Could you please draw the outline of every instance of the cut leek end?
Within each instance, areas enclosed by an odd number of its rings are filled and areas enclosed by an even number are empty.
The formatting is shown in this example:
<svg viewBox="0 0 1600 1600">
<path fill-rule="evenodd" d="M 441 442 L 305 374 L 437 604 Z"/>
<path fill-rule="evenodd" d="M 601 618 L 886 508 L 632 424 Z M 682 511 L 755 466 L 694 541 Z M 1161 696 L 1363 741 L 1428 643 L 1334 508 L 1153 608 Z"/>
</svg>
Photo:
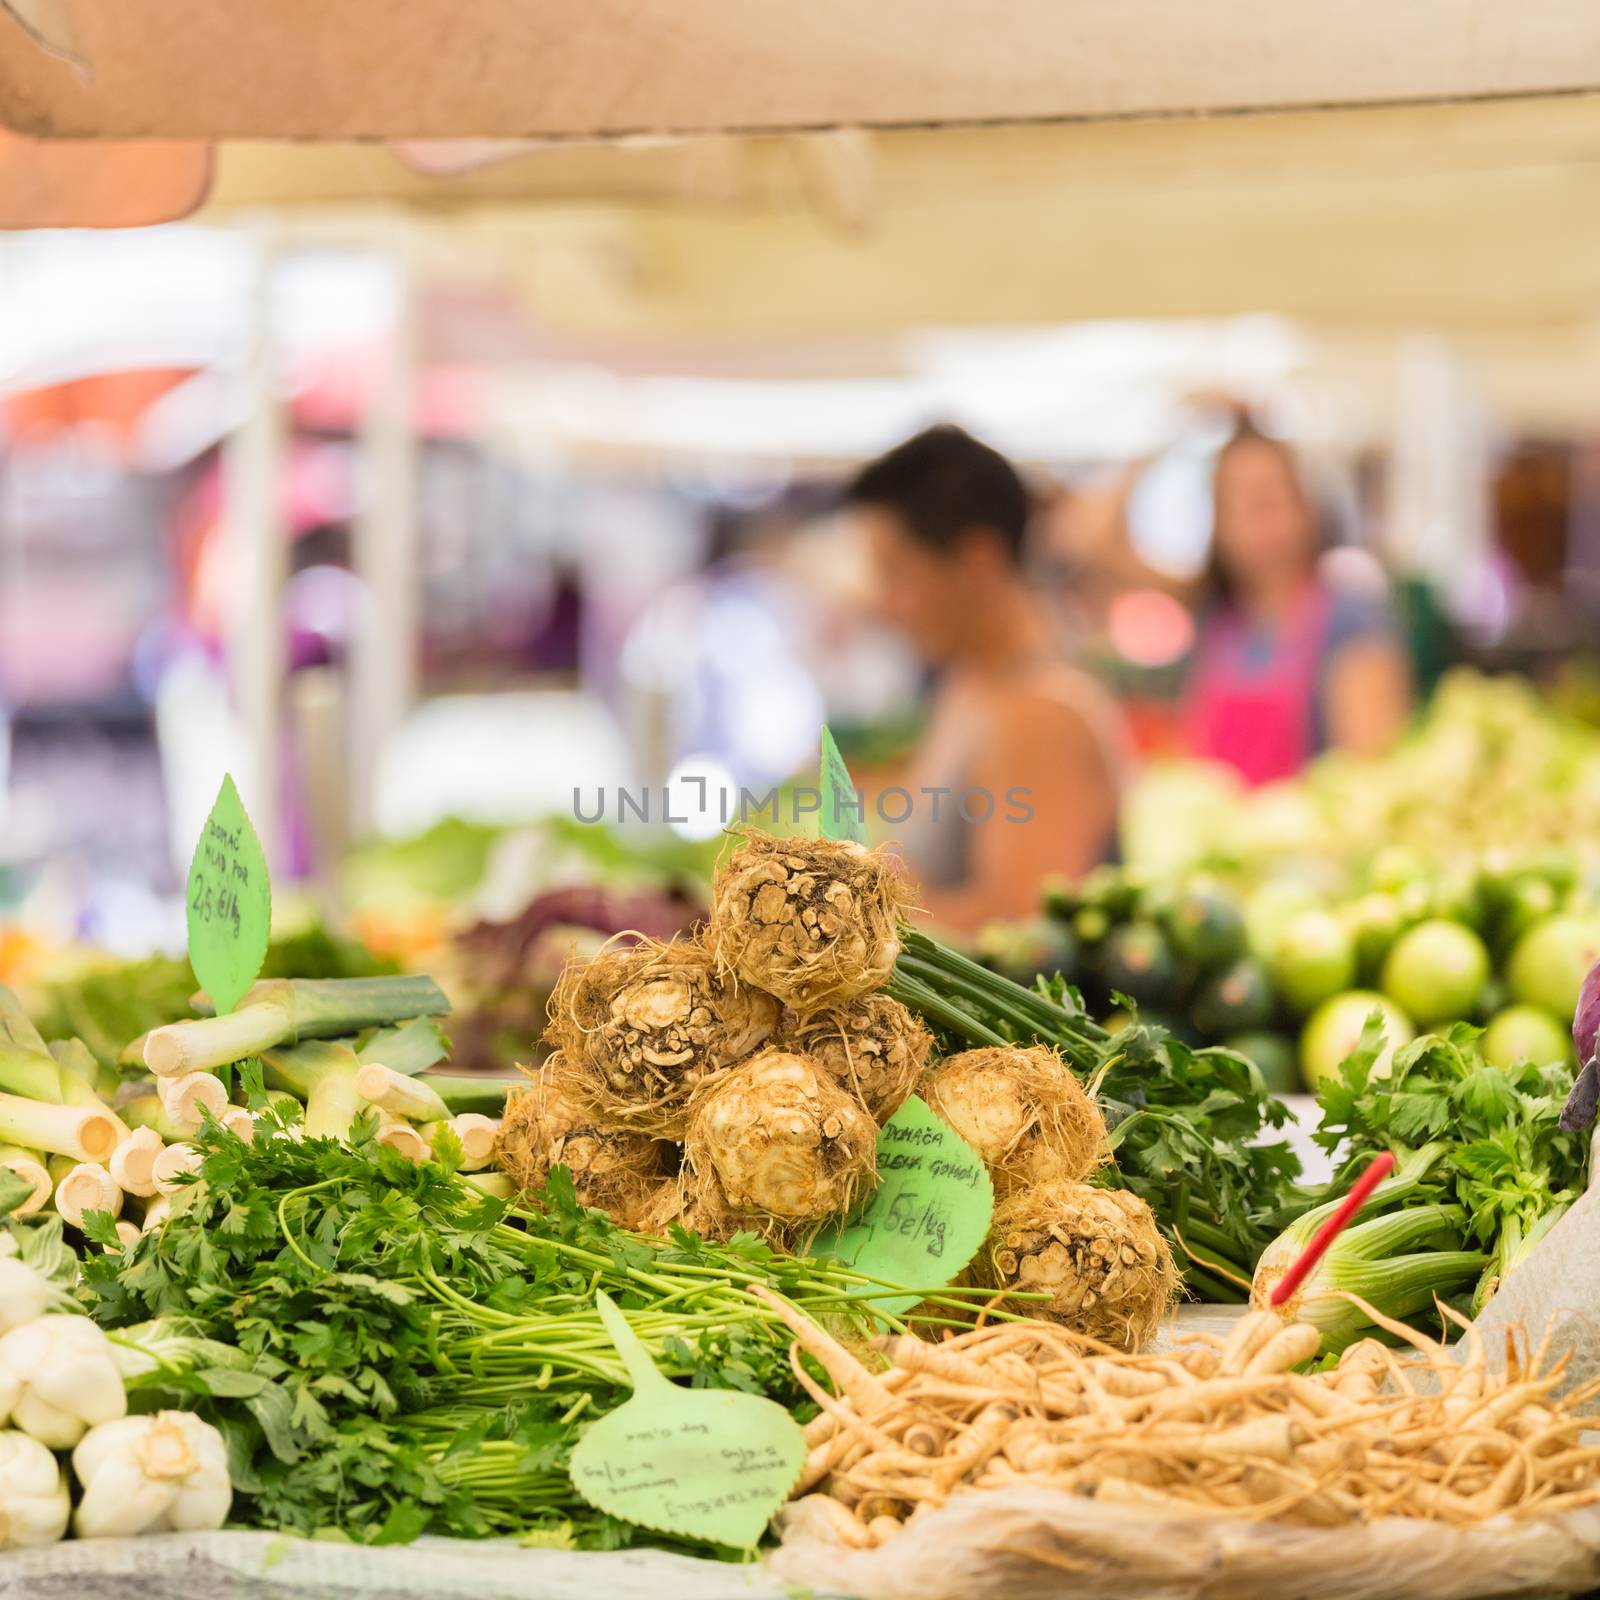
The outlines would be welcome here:
<svg viewBox="0 0 1600 1600">
<path fill-rule="evenodd" d="M 396 1118 L 385 1117 L 375 1136 L 378 1143 L 392 1148 L 412 1162 L 421 1162 L 429 1159 L 431 1152 L 426 1142 L 416 1128 L 409 1123 Z"/>
<path fill-rule="evenodd" d="M 37 1153 L 14 1146 L 0 1147 L 0 1167 L 6 1168 L 33 1186 L 33 1192 L 12 1211 L 11 1216 L 19 1218 L 30 1216 L 41 1210 L 51 1197 L 53 1185 L 49 1172 Z"/>
<path fill-rule="evenodd" d="M 157 1193 L 153 1170 L 155 1161 L 165 1147 L 160 1134 L 150 1127 L 139 1127 L 113 1151 L 107 1166 L 112 1177 L 123 1191 L 141 1197 L 149 1197 Z"/>
<path fill-rule="evenodd" d="M 118 1119 L 105 1110 L 35 1102 L 12 1095 L 0 1094 L 0 1140 L 29 1149 L 68 1156 L 78 1161 L 105 1163 L 126 1130 Z"/>
<path fill-rule="evenodd" d="M 461 1170 L 469 1172 L 488 1166 L 493 1158 L 500 1130 L 500 1121 L 478 1113 L 463 1113 L 451 1119 L 447 1125 L 458 1141 L 462 1154 Z"/>
<path fill-rule="evenodd" d="M 64 1222 L 75 1228 L 81 1228 L 86 1215 L 91 1212 L 106 1212 L 115 1217 L 122 1210 L 123 1192 L 105 1167 L 95 1163 L 78 1163 L 70 1168 L 57 1183 L 54 1196 L 55 1209 Z"/>
<path fill-rule="evenodd" d="M 203 1158 L 195 1147 L 186 1143 L 168 1145 L 156 1158 L 152 1167 L 152 1177 L 159 1194 L 170 1197 L 184 1188 L 188 1177 L 200 1170 Z"/>
</svg>

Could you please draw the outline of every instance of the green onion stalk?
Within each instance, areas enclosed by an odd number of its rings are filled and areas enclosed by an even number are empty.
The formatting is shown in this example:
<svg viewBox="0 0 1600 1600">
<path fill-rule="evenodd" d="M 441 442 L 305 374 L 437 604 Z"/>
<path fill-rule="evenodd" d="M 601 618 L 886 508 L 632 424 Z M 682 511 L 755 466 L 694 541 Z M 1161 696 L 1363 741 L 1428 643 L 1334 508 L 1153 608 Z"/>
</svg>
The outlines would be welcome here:
<svg viewBox="0 0 1600 1600">
<path fill-rule="evenodd" d="M 1095 1180 L 1131 1190 L 1150 1205 L 1192 1291 L 1211 1301 L 1243 1303 L 1256 1260 L 1285 1222 L 1312 1201 L 1293 1186 L 1299 1163 L 1285 1144 L 1264 1137 L 1288 1122 L 1288 1109 L 1270 1095 L 1256 1066 L 1236 1052 L 1216 1047 L 1194 1051 L 1158 1027 L 1137 1022 L 1113 1033 L 1087 1015 L 1075 991 L 1058 978 L 1028 989 L 924 935 L 902 928 L 902 952 L 886 991 L 924 1019 L 948 1049 L 1040 1044 L 1052 1047 L 1093 1092 L 1108 1125 L 1115 1165 Z"/>
</svg>

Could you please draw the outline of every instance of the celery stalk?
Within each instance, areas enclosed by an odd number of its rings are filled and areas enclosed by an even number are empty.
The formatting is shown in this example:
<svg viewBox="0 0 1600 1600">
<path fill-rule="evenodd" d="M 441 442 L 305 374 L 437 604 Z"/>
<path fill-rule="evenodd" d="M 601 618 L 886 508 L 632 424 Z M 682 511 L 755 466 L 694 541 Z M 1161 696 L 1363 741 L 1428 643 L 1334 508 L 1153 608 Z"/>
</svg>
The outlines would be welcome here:
<svg viewBox="0 0 1600 1600">
<path fill-rule="evenodd" d="M 43 1103 L 0 1092 L 0 1141 L 54 1153 L 69 1155 L 80 1161 L 104 1161 L 119 1142 L 122 1130 L 117 1118 L 103 1109 Z"/>
</svg>

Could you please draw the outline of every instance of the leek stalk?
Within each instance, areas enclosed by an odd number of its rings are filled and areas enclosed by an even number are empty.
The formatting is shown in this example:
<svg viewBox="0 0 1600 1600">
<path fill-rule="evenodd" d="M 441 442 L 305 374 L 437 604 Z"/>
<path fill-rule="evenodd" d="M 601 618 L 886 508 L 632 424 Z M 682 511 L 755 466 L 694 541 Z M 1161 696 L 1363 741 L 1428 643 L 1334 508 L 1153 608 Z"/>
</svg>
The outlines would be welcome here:
<svg viewBox="0 0 1600 1600">
<path fill-rule="evenodd" d="M 54 1059 L 47 1054 L 42 1055 L 0 1039 L 0 1091 L 47 1103 L 62 1104 L 61 1073 Z"/>
<path fill-rule="evenodd" d="M 151 1071 L 164 1077 L 223 1066 L 306 1040 L 335 1038 L 423 1017 L 445 1015 L 449 1001 L 430 977 L 380 977 L 360 979 L 272 980 L 254 985 L 238 1010 L 225 1015 L 180 1022 L 152 1030 L 144 1042 L 144 1061 Z"/>
<path fill-rule="evenodd" d="M 0 1141 L 46 1152 L 71 1156 L 78 1161 L 100 1162 L 108 1158 L 124 1132 L 118 1119 L 103 1109 L 44 1103 L 0 1092 Z"/>
</svg>

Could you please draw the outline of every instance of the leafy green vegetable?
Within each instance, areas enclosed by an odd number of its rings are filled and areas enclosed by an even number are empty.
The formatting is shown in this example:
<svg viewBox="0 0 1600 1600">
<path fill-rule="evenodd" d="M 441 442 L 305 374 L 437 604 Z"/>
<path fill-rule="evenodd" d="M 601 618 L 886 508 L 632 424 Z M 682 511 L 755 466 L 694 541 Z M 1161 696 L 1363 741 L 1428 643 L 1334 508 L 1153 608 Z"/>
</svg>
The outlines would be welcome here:
<svg viewBox="0 0 1600 1600">
<path fill-rule="evenodd" d="M 1191 1049 L 1159 1027 L 1136 1023 L 1114 1034 L 1087 1017 L 1077 992 L 1058 977 L 1026 989 L 924 936 L 907 930 L 890 992 L 922 1016 L 949 1048 L 1037 1042 L 1053 1046 L 1086 1082 L 1098 1084 L 1097 1099 L 1111 1130 L 1116 1165 L 1097 1180 L 1128 1189 L 1147 1201 L 1185 1268 L 1188 1283 L 1210 1300 L 1241 1301 L 1251 1269 L 1279 1226 L 1309 1202 L 1292 1188 L 1300 1166 L 1289 1146 L 1263 1137 L 1285 1125 L 1289 1110 L 1268 1093 L 1257 1067 L 1241 1054 L 1221 1048 Z"/>
<path fill-rule="evenodd" d="M 33 1184 L 8 1168 L 0 1167 L 0 1218 L 7 1217 L 31 1197 L 34 1191 Z"/>
<path fill-rule="evenodd" d="M 1324 1085 L 1320 1145 L 1343 1156 L 1330 1190 L 1341 1193 L 1374 1155 L 1387 1149 L 1404 1161 L 1417 1145 L 1434 1150 L 1415 1203 L 1450 1200 L 1463 1208 L 1465 1240 L 1491 1255 L 1473 1300 L 1480 1305 L 1577 1198 L 1587 1183 L 1589 1146 L 1585 1135 L 1562 1130 L 1559 1117 L 1574 1078 L 1571 1066 L 1524 1063 L 1507 1069 L 1486 1064 L 1477 1046 L 1482 1031 L 1465 1024 L 1420 1038 L 1397 1053 L 1386 1078 L 1371 1071 L 1383 1044 L 1381 1027 L 1374 1018 L 1335 1082 Z"/>
<path fill-rule="evenodd" d="M 263 1137 L 248 1145 L 210 1122 L 196 1138 L 204 1163 L 165 1224 L 122 1256 L 90 1255 L 83 1265 L 91 1314 L 147 1358 L 134 1387 L 155 1401 L 194 1406 L 226 1434 L 235 1483 L 250 1521 L 306 1533 L 333 1525 L 366 1542 L 395 1541 L 421 1532 L 535 1534 L 594 1548 L 628 1543 L 633 1531 L 578 1502 L 565 1474 L 568 1453 L 586 1424 L 628 1398 L 627 1374 L 597 1315 L 594 1290 L 605 1287 L 666 1374 L 696 1386 L 737 1388 L 793 1403 L 803 1398 L 788 1364 L 789 1332 L 746 1286 L 765 1283 L 820 1317 L 860 1325 L 853 1303 L 873 1282 L 837 1264 L 778 1256 L 753 1235 L 714 1247 L 679 1229 L 669 1241 L 641 1240 L 577 1205 L 566 1169 L 553 1173 L 540 1211 L 520 1212 L 484 1195 L 436 1163 L 412 1164 L 358 1130 L 348 1148 L 330 1140 Z M 243 1069 L 252 1103 L 263 1105 L 258 1065 Z M 222 1361 L 198 1339 L 238 1351 L 238 1361 Z"/>
</svg>

